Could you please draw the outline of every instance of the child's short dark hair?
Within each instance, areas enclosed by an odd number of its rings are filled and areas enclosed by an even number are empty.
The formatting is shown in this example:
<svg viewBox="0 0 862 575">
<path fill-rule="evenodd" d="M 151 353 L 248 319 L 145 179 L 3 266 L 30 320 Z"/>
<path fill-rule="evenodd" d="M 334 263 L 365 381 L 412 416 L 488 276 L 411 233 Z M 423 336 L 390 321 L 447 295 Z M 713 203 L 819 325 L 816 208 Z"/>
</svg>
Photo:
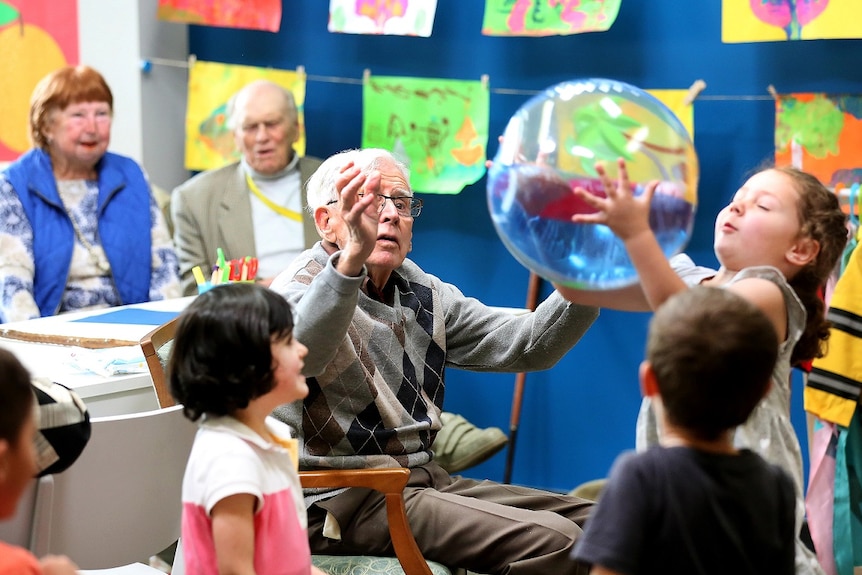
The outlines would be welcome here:
<svg viewBox="0 0 862 575">
<path fill-rule="evenodd" d="M 268 393 L 274 386 L 271 343 L 291 338 L 294 324 L 291 307 L 284 297 L 262 286 L 251 283 L 237 283 L 218 286 L 198 296 L 180 316 L 168 366 L 171 393 L 183 405 L 185 415 L 194 422 L 204 414 L 219 416 L 228 414 L 248 406 L 250 400 Z"/>
<path fill-rule="evenodd" d="M 722 433 L 745 422 L 754 408 L 766 393 L 777 357 L 779 343 L 773 324 L 754 304 L 727 289 L 697 286 L 674 295 L 657 310 L 650 323 L 646 355 L 655 374 L 658 388 L 668 421 L 705 440 L 715 440 Z"/>
<path fill-rule="evenodd" d="M 5 440 L 11 443 L 17 440 L 28 417 L 34 412 L 35 397 L 30 381 L 30 374 L 13 353 L 5 349 L 0 348 L 0 440 Z"/>
</svg>

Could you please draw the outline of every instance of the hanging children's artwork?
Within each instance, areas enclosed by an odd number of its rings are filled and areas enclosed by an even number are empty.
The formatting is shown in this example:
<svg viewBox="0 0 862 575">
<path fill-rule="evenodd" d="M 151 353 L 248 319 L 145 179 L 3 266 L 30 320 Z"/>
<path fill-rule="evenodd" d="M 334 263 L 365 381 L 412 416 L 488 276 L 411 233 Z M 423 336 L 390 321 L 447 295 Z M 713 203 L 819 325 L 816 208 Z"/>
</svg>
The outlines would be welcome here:
<svg viewBox="0 0 862 575">
<path fill-rule="evenodd" d="M 857 38 L 862 37 L 858 24 L 862 15 L 862 4 L 857 0 L 722 0 L 722 42 L 727 43 L 758 42 L 814 39 Z"/>
<path fill-rule="evenodd" d="M 233 133 L 227 125 L 227 103 L 231 96 L 251 81 L 264 79 L 277 83 L 292 93 L 297 106 L 299 127 L 299 138 L 293 147 L 301 157 L 305 152 L 304 105 L 306 81 L 305 72 L 197 61 L 190 67 L 187 105 L 185 168 L 191 170 L 206 170 L 219 167 L 239 159 Z"/>
<path fill-rule="evenodd" d="M 28 121 L 31 94 L 38 81 L 51 72 L 66 65 L 78 63 L 79 54 L 76 0 L 0 0 L 0 96 L 2 111 L 0 118 L 0 162 L 13 161 L 30 147 Z"/>
<path fill-rule="evenodd" d="M 647 89 L 646 91 L 660 101 L 671 110 L 686 129 L 690 138 L 694 141 L 694 120 L 693 105 L 688 101 L 689 95 L 689 90 L 675 89 Z"/>
<path fill-rule="evenodd" d="M 482 35 L 495 36 L 534 36 L 567 35 L 588 32 L 605 31 L 609 29 L 617 17 L 621 0 L 486 0 L 482 31 Z"/>
<path fill-rule="evenodd" d="M 838 192 L 862 180 L 862 96 L 840 95 L 832 96 L 825 94 L 810 93 L 781 95 L 776 98 L 775 158 L 777 165 L 789 164 L 807 171 Z"/>
<path fill-rule="evenodd" d="M 158 0 L 157 17 L 162 20 L 212 26 L 261 30 L 277 32 L 280 27 L 282 12 L 282 0 Z"/>
<path fill-rule="evenodd" d="M 405 35 L 427 37 L 431 35 L 436 10 L 437 0 L 330 0 L 330 12 L 328 28 L 330 32 L 361 34 Z"/>
<path fill-rule="evenodd" d="M 489 90 L 486 82 L 398 77 L 368 76 L 363 86 L 363 117 L 362 146 L 388 149 L 408 162 L 411 173 L 411 187 L 417 192 L 451 194 L 459 193 L 464 187 L 477 181 L 484 175 L 489 121 Z"/>
</svg>

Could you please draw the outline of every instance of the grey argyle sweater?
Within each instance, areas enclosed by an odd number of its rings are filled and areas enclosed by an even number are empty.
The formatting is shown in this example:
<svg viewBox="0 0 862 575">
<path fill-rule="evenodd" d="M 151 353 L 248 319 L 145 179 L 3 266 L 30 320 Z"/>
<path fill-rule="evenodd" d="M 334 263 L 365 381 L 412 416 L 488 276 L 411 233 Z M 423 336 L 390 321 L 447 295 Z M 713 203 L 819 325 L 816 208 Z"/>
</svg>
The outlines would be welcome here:
<svg viewBox="0 0 862 575">
<path fill-rule="evenodd" d="M 443 407 L 445 367 L 477 371 L 518 372 L 551 368 L 579 339 L 597 317 L 599 309 L 570 304 L 555 292 L 532 313 L 519 315 L 489 307 L 421 269 L 408 259 L 391 275 L 388 287 L 395 292 L 392 306 L 369 297 L 362 288 L 367 276 L 346 277 L 333 267 L 340 253 L 329 256 L 320 242 L 299 256 L 273 283 L 271 288 L 285 296 L 294 305 L 297 321 L 294 335 L 309 348 L 305 369 L 310 392 L 303 401 L 278 407 L 273 414 L 290 426 L 300 441 L 300 469 L 328 468 L 411 467 L 427 463 L 431 458 L 430 445 L 441 426 L 439 415 Z"/>
</svg>

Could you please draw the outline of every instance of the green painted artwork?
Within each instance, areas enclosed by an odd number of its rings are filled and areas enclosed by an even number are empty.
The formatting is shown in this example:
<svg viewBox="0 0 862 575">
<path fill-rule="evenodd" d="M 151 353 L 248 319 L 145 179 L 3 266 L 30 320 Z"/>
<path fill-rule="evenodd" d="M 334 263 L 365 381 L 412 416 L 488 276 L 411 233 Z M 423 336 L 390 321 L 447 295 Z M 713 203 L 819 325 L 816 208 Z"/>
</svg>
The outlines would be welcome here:
<svg viewBox="0 0 862 575">
<path fill-rule="evenodd" d="M 466 186 L 476 182 L 484 175 L 489 123 L 489 91 L 486 83 L 477 81 L 371 76 L 366 80 L 363 90 L 363 115 L 362 148 L 372 147 L 390 150 L 408 163 L 411 173 L 411 186 L 415 192 L 426 193 L 457 194 Z"/>
</svg>

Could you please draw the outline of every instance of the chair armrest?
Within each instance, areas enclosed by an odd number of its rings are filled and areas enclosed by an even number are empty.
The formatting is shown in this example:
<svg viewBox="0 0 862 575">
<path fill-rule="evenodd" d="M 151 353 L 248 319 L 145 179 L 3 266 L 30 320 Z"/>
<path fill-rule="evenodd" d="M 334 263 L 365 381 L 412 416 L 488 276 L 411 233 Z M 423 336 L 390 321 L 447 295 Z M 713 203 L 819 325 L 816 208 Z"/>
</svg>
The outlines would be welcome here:
<svg viewBox="0 0 862 575">
<path fill-rule="evenodd" d="M 299 472 L 301 483 L 304 488 L 325 488 L 362 487 L 376 490 L 382 493 L 396 493 L 400 495 L 409 480 L 410 474 L 409 468 L 397 468 L 351 469 L 335 469 L 304 471 Z"/>
<path fill-rule="evenodd" d="M 414 538 L 408 522 L 403 496 L 403 490 L 410 476 L 409 468 L 382 468 L 380 469 L 322 470 L 298 472 L 303 488 L 322 488 L 361 487 L 376 490 L 384 495 L 390 534 L 396 555 L 406 575 L 433 575 Z"/>
</svg>

